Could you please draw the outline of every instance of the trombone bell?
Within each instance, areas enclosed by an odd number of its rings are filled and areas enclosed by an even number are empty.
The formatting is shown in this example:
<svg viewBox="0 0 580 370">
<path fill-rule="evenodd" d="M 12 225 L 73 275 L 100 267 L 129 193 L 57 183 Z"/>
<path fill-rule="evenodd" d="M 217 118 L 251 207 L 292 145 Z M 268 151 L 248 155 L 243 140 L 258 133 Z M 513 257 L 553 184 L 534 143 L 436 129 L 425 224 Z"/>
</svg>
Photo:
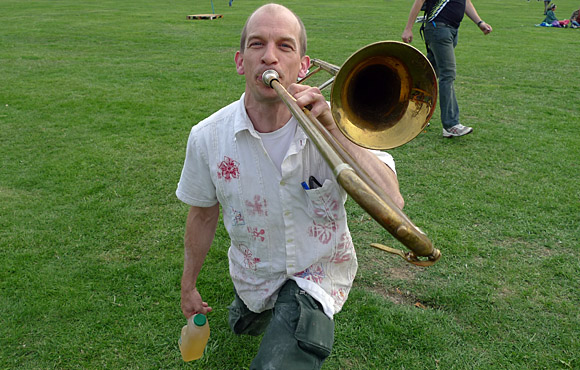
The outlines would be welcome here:
<svg viewBox="0 0 580 370">
<path fill-rule="evenodd" d="M 436 75 L 428 59 L 417 49 L 405 43 L 393 41 L 383 41 L 368 45 L 357 51 L 344 63 L 336 74 L 330 98 L 333 116 L 339 128 L 346 137 L 360 146 L 372 149 L 391 149 L 407 143 L 417 136 L 427 125 L 436 108 L 437 90 Z"/>
</svg>

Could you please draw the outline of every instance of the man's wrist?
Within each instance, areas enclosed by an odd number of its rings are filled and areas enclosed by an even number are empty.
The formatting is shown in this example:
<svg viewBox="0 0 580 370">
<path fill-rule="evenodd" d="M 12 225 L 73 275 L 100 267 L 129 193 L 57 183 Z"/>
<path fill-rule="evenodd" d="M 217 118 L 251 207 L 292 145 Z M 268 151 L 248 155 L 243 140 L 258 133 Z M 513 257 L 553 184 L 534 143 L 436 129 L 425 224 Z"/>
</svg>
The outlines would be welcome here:
<svg viewBox="0 0 580 370">
<path fill-rule="evenodd" d="M 182 279 L 181 284 L 181 290 L 184 291 L 192 291 L 196 289 L 196 280 L 188 280 Z"/>
<path fill-rule="evenodd" d="M 477 26 L 479 27 L 482 23 L 486 23 L 482 20 L 481 19 L 478 23 L 477 21 Z"/>
</svg>

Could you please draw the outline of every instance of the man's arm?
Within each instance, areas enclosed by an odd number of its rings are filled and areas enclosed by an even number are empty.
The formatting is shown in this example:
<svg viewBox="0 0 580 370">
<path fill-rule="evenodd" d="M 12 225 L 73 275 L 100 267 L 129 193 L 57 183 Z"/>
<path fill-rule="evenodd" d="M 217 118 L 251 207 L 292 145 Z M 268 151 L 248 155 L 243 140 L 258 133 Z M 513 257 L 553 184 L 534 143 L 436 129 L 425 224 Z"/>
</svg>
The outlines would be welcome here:
<svg viewBox="0 0 580 370">
<path fill-rule="evenodd" d="M 311 112 L 327 129 L 347 151 L 360 166 L 391 198 L 398 207 L 402 209 L 404 205 L 404 200 L 400 192 L 397 177 L 393 170 L 377 158 L 374 154 L 347 139 L 336 125 L 329 107 L 324 97 L 318 88 L 298 84 L 294 84 L 289 87 L 289 91 L 296 99 L 297 104 L 301 107 L 308 105 L 312 106 Z"/>
<path fill-rule="evenodd" d="M 214 206 L 205 208 L 192 206 L 189 211 L 187 219 L 184 241 L 184 266 L 181 284 L 181 308 L 184 316 L 188 318 L 196 313 L 201 313 L 205 314 L 213 309 L 204 302 L 196 288 L 196 282 L 204 261 L 213 241 L 219 216 L 219 203 Z"/>
<path fill-rule="evenodd" d="M 471 1 L 472 0 L 466 0 L 466 7 L 465 14 L 479 27 L 482 32 L 486 35 L 492 32 L 492 27 L 488 24 L 483 21 L 479 16 L 476 10 Z"/>
<path fill-rule="evenodd" d="M 411 43 L 413 39 L 413 34 L 412 29 L 416 19 L 422 7 L 425 0 L 415 0 L 412 7 L 410 11 L 408 20 L 402 35 L 402 40 L 407 43 Z"/>
<path fill-rule="evenodd" d="M 329 131 L 345 149 L 362 169 L 368 174 L 370 178 L 374 180 L 378 186 L 386 192 L 397 206 L 401 209 L 404 207 L 404 200 L 400 192 L 398 180 L 394 171 L 367 149 L 363 148 L 346 138 L 340 129 L 335 125 L 329 127 L 325 125 Z"/>
</svg>

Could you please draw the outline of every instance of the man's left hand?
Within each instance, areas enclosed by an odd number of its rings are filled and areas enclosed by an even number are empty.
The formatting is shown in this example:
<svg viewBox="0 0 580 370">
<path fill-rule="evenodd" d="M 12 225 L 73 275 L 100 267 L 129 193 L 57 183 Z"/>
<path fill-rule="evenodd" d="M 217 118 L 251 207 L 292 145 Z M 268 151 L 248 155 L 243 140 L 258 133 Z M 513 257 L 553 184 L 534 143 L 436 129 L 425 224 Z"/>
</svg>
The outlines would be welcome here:
<svg viewBox="0 0 580 370">
<path fill-rule="evenodd" d="M 313 115 L 315 117 L 329 130 L 335 126 L 335 125 L 330 108 L 324 96 L 318 88 L 299 84 L 291 84 L 288 88 L 289 93 L 296 99 L 296 102 L 299 107 L 303 108 L 307 106 Z"/>
</svg>

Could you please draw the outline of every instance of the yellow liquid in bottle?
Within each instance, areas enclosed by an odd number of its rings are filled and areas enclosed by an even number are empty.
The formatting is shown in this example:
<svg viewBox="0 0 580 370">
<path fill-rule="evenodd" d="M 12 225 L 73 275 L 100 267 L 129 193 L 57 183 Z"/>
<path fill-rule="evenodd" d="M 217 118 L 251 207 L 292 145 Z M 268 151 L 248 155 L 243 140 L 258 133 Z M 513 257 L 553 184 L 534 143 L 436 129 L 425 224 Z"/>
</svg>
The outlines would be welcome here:
<svg viewBox="0 0 580 370">
<path fill-rule="evenodd" d="M 189 318 L 187 324 L 182 328 L 181 337 L 179 341 L 179 345 L 183 360 L 186 362 L 201 358 L 207 343 L 210 333 L 209 325 L 205 316 L 200 313 Z"/>
</svg>

